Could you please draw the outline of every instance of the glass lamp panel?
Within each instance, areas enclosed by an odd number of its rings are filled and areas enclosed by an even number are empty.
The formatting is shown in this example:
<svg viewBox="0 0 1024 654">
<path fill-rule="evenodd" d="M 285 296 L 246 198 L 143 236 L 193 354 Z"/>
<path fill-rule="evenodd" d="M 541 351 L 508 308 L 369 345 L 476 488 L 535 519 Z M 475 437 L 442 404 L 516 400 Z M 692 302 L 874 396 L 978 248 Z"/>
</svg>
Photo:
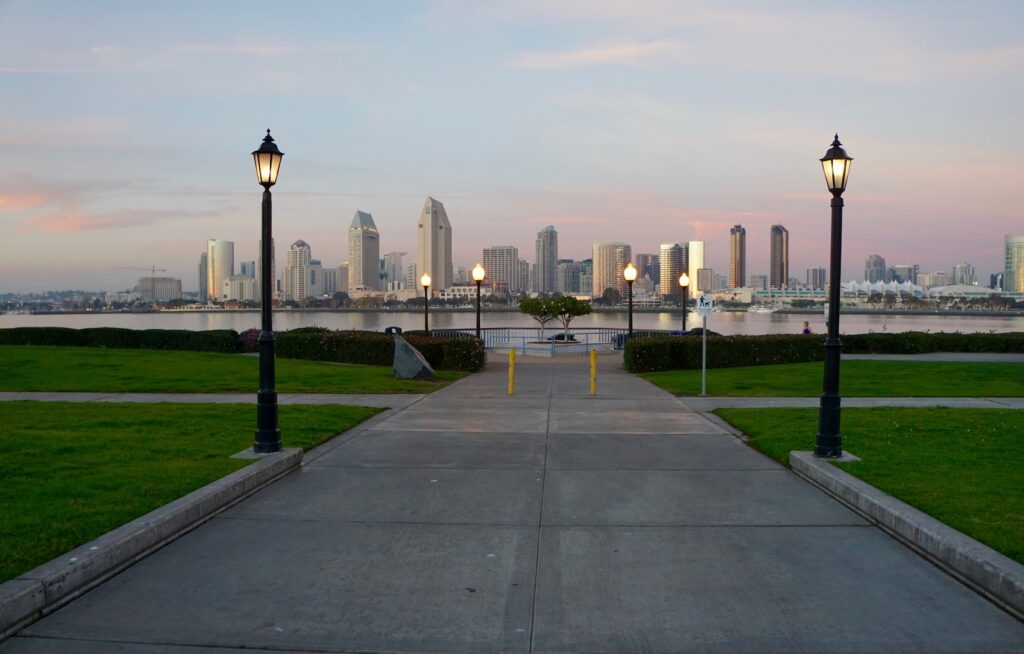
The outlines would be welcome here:
<svg viewBox="0 0 1024 654">
<path fill-rule="evenodd" d="M 430 285 L 431 283 L 431 278 L 428 274 L 424 274 L 421 278 L 420 282 L 422 286 L 426 287 Z"/>
<path fill-rule="evenodd" d="M 688 286 L 689 280 L 688 275 L 684 274 L 682 274 L 679 278 L 679 282 L 680 286 Z"/>
<path fill-rule="evenodd" d="M 631 282 L 635 280 L 637 275 L 637 271 L 635 267 L 631 264 L 625 268 L 624 272 L 624 276 L 625 280 Z"/>
<path fill-rule="evenodd" d="M 276 183 L 283 155 L 279 153 L 270 153 L 269 176 L 269 183 L 272 185 Z"/>
<path fill-rule="evenodd" d="M 851 166 L 852 164 L 852 159 L 845 159 L 847 160 L 842 160 L 844 165 L 842 171 L 841 184 L 840 188 L 844 190 L 846 188 Z"/>
<path fill-rule="evenodd" d="M 481 265 L 477 264 L 474 268 L 472 272 L 473 278 L 476 281 L 482 281 L 485 277 L 485 271 Z"/>
</svg>

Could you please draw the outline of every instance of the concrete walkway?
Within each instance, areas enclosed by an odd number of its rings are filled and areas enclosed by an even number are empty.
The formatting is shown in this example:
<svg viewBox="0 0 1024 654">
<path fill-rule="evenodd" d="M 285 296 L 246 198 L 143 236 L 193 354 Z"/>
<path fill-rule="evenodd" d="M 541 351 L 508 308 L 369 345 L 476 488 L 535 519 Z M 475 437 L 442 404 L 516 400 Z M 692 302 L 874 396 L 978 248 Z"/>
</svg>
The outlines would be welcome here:
<svg viewBox="0 0 1024 654">
<path fill-rule="evenodd" d="M 516 397 L 505 396 L 506 368 L 497 364 L 313 451 L 303 468 L 215 518 L 1 645 L 0 653 L 101 653 L 194 654 L 265 648 L 277 652 L 547 652 L 1023 652 L 1024 626 L 783 467 L 749 449 L 714 422 L 646 382 L 623 372 L 618 359 L 601 361 L 599 396 L 590 398 L 585 360 L 520 362 Z"/>
</svg>

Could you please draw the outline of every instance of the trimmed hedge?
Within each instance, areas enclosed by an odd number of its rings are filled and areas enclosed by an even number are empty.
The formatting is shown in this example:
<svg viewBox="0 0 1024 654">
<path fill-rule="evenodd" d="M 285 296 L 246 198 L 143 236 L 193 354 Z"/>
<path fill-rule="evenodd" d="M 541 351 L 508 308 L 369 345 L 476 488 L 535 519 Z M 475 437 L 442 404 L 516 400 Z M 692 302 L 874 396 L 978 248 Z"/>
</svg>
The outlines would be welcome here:
<svg viewBox="0 0 1024 654">
<path fill-rule="evenodd" d="M 30 345 L 146 349 L 179 350 L 218 352 L 237 352 L 239 344 L 239 334 L 232 330 L 218 330 L 202 331 L 153 329 L 143 330 L 104 327 L 77 329 L 58 327 L 17 327 L 0 330 L 0 345 Z"/>
<path fill-rule="evenodd" d="M 840 339 L 843 352 L 849 354 L 915 354 L 933 352 L 1024 352 L 1024 333 L 937 333 L 905 332 L 842 335 Z M 818 361 L 824 358 L 824 337 L 820 335 L 787 335 L 733 336 L 708 336 L 708 367 L 715 368 L 765 365 Z M 677 369 L 695 369 L 701 366 L 701 337 L 658 336 L 650 338 L 637 338 L 627 341 L 624 351 L 625 366 L 632 372 L 648 372 Z"/>
<path fill-rule="evenodd" d="M 295 358 L 342 363 L 389 366 L 393 365 L 394 349 L 393 336 L 375 332 L 351 331 L 337 331 L 302 329 L 282 333 L 277 336 L 275 352 L 283 358 Z M 413 332 L 402 335 L 411 345 L 420 351 L 431 366 L 437 370 L 453 370 L 475 372 L 484 367 L 485 353 L 482 341 L 472 338 L 442 339 Z"/>
</svg>

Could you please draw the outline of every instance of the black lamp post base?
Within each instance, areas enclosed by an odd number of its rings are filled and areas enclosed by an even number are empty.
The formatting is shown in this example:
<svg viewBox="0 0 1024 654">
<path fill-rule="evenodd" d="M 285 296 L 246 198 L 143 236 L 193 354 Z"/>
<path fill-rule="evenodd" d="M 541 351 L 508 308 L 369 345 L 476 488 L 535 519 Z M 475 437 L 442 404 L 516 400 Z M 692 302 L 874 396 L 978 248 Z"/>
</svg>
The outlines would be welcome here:
<svg viewBox="0 0 1024 654">
<path fill-rule="evenodd" d="M 837 394 L 826 394 L 821 395 L 819 413 L 819 430 L 816 436 L 814 455 L 820 458 L 838 458 L 842 457 L 841 437 L 839 432 L 841 414 L 840 407 L 841 397 Z"/>
<path fill-rule="evenodd" d="M 257 422 L 258 427 L 255 431 L 255 436 L 253 448 L 254 452 L 260 454 L 279 452 L 282 448 L 278 417 L 277 392 L 258 391 Z"/>
</svg>

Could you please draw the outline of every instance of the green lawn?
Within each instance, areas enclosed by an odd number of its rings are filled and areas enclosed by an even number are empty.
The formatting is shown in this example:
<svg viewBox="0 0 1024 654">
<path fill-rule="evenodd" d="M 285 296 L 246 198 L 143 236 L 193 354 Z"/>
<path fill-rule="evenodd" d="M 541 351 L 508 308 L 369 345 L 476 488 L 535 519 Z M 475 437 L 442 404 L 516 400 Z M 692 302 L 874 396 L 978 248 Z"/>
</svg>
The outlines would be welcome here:
<svg viewBox="0 0 1024 654">
<path fill-rule="evenodd" d="M 0 438 L 0 583 L 16 576 L 110 530 L 252 462 L 227 457 L 252 446 L 256 407 L 245 405 L 124 404 L 5 402 L 0 403 L 4 426 Z M 280 423 L 284 446 L 310 448 L 378 413 L 380 409 L 339 405 L 311 406 L 280 406 Z"/>
<path fill-rule="evenodd" d="M 1024 364 L 1014 363 L 911 362 L 891 361 L 852 360 L 842 361 L 840 369 L 841 394 L 847 397 L 1024 397 Z M 822 392 L 823 362 L 780 365 L 708 369 L 707 374 L 707 394 L 719 396 L 817 396 Z M 680 395 L 699 395 L 701 386 L 700 370 L 674 370 L 639 375 L 667 391 Z"/>
<path fill-rule="evenodd" d="M 864 461 L 837 465 L 844 470 L 1024 564 L 1024 411 L 1006 409 L 896 408 L 843 409 L 841 430 L 844 448 Z M 790 450 L 812 450 L 817 426 L 818 409 L 718 409 L 716 413 L 751 437 L 751 446 L 786 464 Z"/>
<path fill-rule="evenodd" d="M 255 392 L 258 388 L 258 357 L 227 354 L 176 351 L 30 346 L 0 346 L 0 391 L 137 392 Z M 460 372 L 438 371 L 436 382 L 396 380 L 390 367 L 336 364 L 277 358 L 276 363 L 276 382 L 278 392 L 335 393 L 428 393 L 466 375 Z"/>
</svg>

